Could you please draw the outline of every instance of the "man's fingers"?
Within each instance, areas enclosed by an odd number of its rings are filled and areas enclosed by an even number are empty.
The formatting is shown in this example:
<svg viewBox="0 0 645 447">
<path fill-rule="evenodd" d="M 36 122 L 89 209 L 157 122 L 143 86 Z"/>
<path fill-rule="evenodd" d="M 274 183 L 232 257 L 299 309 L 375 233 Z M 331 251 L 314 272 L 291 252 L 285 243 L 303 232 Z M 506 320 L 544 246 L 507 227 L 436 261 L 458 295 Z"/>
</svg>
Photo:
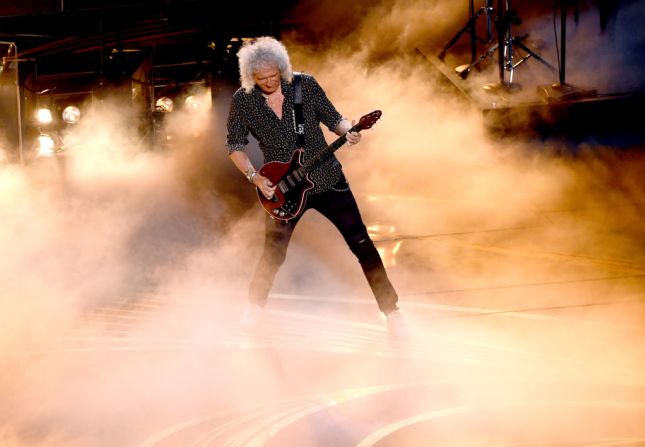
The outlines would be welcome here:
<svg viewBox="0 0 645 447">
<path fill-rule="evenodd" d="M 276 187 L 272 185 L 272 183 L 266 179 L 265 180 L 264 185 L 261 189 L 266 198 L 268 199 L 273 198 Z"/>
<path fill-rule="evenodd" d="M 357 144 L 360 140 L 360 134 L 356 132 L 348 132 L 346 135 L 347 140 L 350 145 L 355 144 Z"/>
</svg>

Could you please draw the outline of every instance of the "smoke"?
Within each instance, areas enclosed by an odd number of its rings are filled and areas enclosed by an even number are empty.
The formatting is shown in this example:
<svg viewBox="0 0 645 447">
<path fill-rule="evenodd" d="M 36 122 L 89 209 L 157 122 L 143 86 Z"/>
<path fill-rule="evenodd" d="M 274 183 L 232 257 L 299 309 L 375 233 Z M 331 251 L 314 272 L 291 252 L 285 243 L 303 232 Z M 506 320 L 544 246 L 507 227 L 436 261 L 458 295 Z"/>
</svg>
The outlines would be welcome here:
<svg viewBox="0 0 645 447">
<path fill-rule="evenodd" d="M 0 397 L 0 441 L 9 446 L 65 445 L 70 446 L 138 445 L 145 439 L 169 440 L 168 445 L 214 445 L 232 426 L 249 432 L 277 420 L 284 427 L 312 409 L 331 408 L 322 420 L 305 420 L 307 439 L 353 436 L 389 422 L 429 413 L 431 404 L 469 407 L 444 414 L 486 415 L 486 425 L 467 419 L 469 441 L 499 441 L 504 434 L 525 441 L 502 420 L 521 413 L 540 421 L 531 439 L 581 436 L 576 426 L 608 427 L 620 437 L 640 436 L 637 410 L 603 411 L 583 402 L 641 402 L 644 249 L 643 218 L 645 158 L 638 151 L 621 152 L 609 147 L 582 146 L 569 156 L 547 143 L 518 140 L 495 141 L 485 134 L 479 109 L 446 93 L 412 50 L 425 42 L 444 42 L 464 13 L 445 2 L 411 2 L 354 3 L 342 9 L 331 3 L 301 3 L 309 18 L 304 33 L 286 37 L 295 69 L 314 74 L 338 109 L 352 120 L 379 108 L 384 114 L 374 128 L 364 131 L 361 144 L 337 152 L 366 221 L 387 266 L 417 339 L 406 349 L 386 343 L 373 299 L 355 260 L 331 225 L 315 213 L 306 214 L 295 233 L 286 262 L 276 280 L 268 308 L 277 326 L 267 338 L 253 339 L 241 333 L 237 325 L 247 285 L 262 248 L 263 216 L 247 183 L 226 158 L 224 143 L 227 97 L 216 98 L 210 113 L 186 110 L 168 117 L 162 139 L 149 151 L 134 118 L 108 103 L 91 111 L 73 132 L 80 143 L 61 162 L 43 158 L 24 168 L 6 164 L 0 168 L 0 243 L 5 254 L 0 260 Z M 411 381 L 433 384 L 422 392 L 391 396 L 355 411 L 340 404 L 370 395 L 370 386 Z M 410 432 L 403 446 L 429 439 L 427 433 Z M 435 434 L 454 431 L 453 419 L 436 427 Z M 541 402 L 528 410 L 520 403 L 534 400 Z"/>
<path fill-rule="evenodd" d="M 588 247 L 589 240 L 598 231 L 607 231 L 607 208 L 618 209 L 615 225 L 624 218 L 635 226 L 639 204 L 643 199 L 643 184 L 635 170 L 644 163 L 638 154 L 624 154 L 600 147 L 581 147 L 577 158 L 557 156 L 558 144 L 536 147 L 531 143 L 509 140 L 499 143 L 490 140 L 483 132 L 481 118 L 472 106 L 442 94 L 430 81 L 426 66 L 409 67 L 407 58 L 391 60 L 374 69 L 364 71 L 348 69 L 363 64 L 362 54 L 344 58 L 348 64 L 332 64 L 331 60 L 340 58 L 343 48 L 333 48 L 327 57 L 299 55 L 299 63 L 305 66 L 314 65 L 317 78 L 339 98 L 337 105 L 347 116 L 355 118 L 374 109 L 383 109 L 383 116 L 373 130 L 366 131 L 362 145 L 340 153 L 340 158 L 356 191 L 378 202 L 377 209 L 368 219 L 376 219 L 386 227 L 394 225 L 403 234 L 428 234 L 428 224 L 438 234 L 530 227 L 543 227 L 533 237 L 540 240 L 541 231 L 552 232 L 548 224 L 553 213 L 584 209 L 586 222 L 583 229 L 574 221 L 571 228 L 560 228 L 562 239 L 558 251 L 575 253 L 582 250 L 606 252 L 607 247 L 601 243 Z M 625 251 L 620 257 L 642 259 L 639 246 Z M 641 239 L 634 226 L 636 241 Z M 416 207 L 410 216 L 410 206 Z"/>
<path fill-rule="evenodd" d="M 78 411 L 61 403 L 59 391 L 82 407 L 88 423 L 98 425 L 114 382 L 109 381 L 101 392 L 100 373 L 109 366 L 100 361 L 83 372 L 73 370 L 73 361 L 63 355 L 50 358 L 46 352 L 57 352 L 74 328 L 106 324 L 92 315 L 104 306 L 128 306 L 196 277 L 189 292 L 178 292 L 187 299 L 202 292 L 224 309 L 234 301 L 225 292 L 247 276 L 248 255 L 240 240 L 245 231 L 243 200 L 229 197 L 227 190 L 216 186 L 228 182 L 226 169 L 209 164 L 215 158 L 225 159 L 218 128 L 210 122 L 210 111 L 187 111 L 171 118 L 167 126 L 177 143 L 148 151 L 135 122 L 137 118 L 107 103 L 90 110 L 67 137 L 76 143 L 60 157 L 35 159 L 29 166 L 5 165 L 0 173 L 0 217 L 3 223 L 0 239 L 4 254 L 0 262 L 2 297 L 0 304 L 0 363 L 2 367 L 2 440 L 10 445 L 91 445 L 90 441 L 76 438 L 74 430 L 47 423 L 48 418 Z M 91 388 L 75 391 L 72 383 L 87 373 L 96 378 Z M 47 415 L 33 407 L 39 401 Z M 158 329 L 155 323 L 141 332 Z M 97 397 L 88 402 L 85 392 Z M 220 177 L 204 180 L 217 172 Z"/>
</svg>

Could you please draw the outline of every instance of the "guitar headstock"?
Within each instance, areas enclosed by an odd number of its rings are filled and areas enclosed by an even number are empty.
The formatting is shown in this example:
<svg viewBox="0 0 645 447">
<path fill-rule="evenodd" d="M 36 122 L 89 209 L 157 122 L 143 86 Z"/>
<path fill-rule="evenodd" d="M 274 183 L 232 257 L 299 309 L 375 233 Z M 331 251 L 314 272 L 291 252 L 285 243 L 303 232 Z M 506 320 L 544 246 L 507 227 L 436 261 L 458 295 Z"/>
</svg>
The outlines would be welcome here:
<svg viewBox="0 0 645 447">
<path fill-rule="evenodd" d="M 372 112 L 361 117 L 359 121 L 353 128 L 354 130 L 359 132 L 366 129 L 370 129 L 376 122 L 381 117 L 382 113 L 380 110 L 377 110 Z"/>
</svg>

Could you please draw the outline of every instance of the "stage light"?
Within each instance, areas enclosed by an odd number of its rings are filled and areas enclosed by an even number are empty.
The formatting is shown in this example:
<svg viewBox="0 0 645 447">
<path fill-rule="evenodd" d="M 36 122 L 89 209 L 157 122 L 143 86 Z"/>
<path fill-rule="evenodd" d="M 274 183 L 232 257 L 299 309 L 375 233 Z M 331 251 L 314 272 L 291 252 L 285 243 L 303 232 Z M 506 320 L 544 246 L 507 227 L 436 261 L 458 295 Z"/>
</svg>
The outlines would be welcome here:
<svg viewBox="0 0 645 447">
<path fill-rule="evenodd" d="M 174 107 L 174 103 L 172 99 L 164 96 L 157 99 L 155 106 L 156 111 L 161 112 L 170 112 L 172 111 Z"/>
<path fill-rule="evenodd" d="M 77 123 L 80 119 L 81 115 L 80 109 L 75 106 L 67 106 L 62 113 L 62 118 L 64 122 L 69 124 L 73 124 Z"/>
<path fill-rule="evenodd" d="M 186 97 L 185 101 L 185 105 L 188 109 L 193 110 L 197 110 L 201 108 L 201 104 L 200 100 L 196 97 L 192 95 L 190 95 Z"/>
<path fill-rule="evenodd" d="M 55 147 L 54 141 L 50 135 L 46 134 L 40 134 L 37 140 L 38 142 L 36 148 L 38 157 L 48 157 L 54 155 L 54 145 Z"/>
<path fill-rule="evenodd" d="M 209 110 L 211 107 L 212 101 L 209 93 L 200 93 L 195 95 L 190 95 L 185 98 L 184 103 L 185 108 L 191 111 L 196 111 Z"/>
<path fill-rule="evenodd" d="M 50 110 L 46 108 L 42 108 L 37 110 L 36 117 L 38 123 L 43 125 L 50 124 L 52 121 L 52 115 Z"/>
</svg>

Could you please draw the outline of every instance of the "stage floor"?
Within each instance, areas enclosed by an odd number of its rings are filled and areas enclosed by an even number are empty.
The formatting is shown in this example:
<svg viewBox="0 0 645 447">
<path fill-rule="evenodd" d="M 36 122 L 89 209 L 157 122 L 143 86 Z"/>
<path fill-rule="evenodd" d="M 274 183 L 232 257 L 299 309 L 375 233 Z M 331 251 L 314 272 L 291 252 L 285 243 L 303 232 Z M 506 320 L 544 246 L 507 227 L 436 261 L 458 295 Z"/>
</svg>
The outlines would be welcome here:
<svg viewBox="0 0 645 447">
<path fill-rule="evenodd" d="M 379 447 L 390 446 L 645 446 L 645 386 L 643 341 L 645 266 L 636 259 L 624 258 L 590 246 L 586 253 L 568 251 L 556 231 L 592 218 L 587 208 L 543 212 L 522 226 L 479 228 L 475 231 L 442 231 L 436 223 L 432 234 L 420 234 L 421 221 L 382 222 L 369 226 L 401 296 L 401 304 L 413 336 L 408 341 L 392 340 L 349 253 L 330 263 L 302 232 L 296 239 L 269 301 L 267 326 L 257 331 L 245 331 L 238 323 L 244 300 L 243 289 L 221 280 L 201 278 L 133 293 L 84 311 L 64 331 L 48 333 L 47 341 L 13 354 L 5 375 L 2 412 L 11 423 L 3 434 L 11 445 L 62 445 L 156 447 L 219 446 Z M 370 217 L 370 203 L 392 199 L 384 197 L 361 198 Z M 305 225 L 333 230 L 313 216 Z M 343 243 L 331 236 L 331 249 L 344 253 Z M 418 207 L 420 199 L 407 198 Z"/>
</svg>

